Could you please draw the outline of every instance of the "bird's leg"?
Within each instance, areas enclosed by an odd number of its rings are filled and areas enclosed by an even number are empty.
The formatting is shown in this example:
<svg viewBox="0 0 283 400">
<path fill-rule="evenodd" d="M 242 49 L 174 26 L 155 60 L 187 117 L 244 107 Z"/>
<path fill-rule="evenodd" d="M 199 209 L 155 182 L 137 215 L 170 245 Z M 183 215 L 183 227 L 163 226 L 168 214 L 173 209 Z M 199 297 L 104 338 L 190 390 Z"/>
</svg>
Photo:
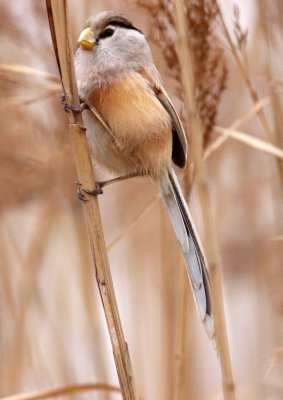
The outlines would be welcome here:
<svg viewBox="0 0 283 400">
<path fill-rule="evenodd" d="M 61 96 L 60 103 L 62 104 L 65 111 L 68 112 L 72 111 L 75 112 L 81 112 L 85 110 L 85 109 L 89 109 L 89 105 L 87 103 L 83 102 L 78 106 L 71 105 L 67 103 L 66 104 L 66 99 L 64 94 L 62 95 Z"/>
<path fill-rule="evenodd" d="M 104 181 L 99 181 L 95 183 L 102 188 L 102 187 L 118 182 L 129 179 L 135 177 L 140 176 L 140 174 L 138 173 L 134 173 L 130 174 L 122 176 L 108 180 Z"/>
<path fill-rule="evenodd" d="M 77 192 L 78 198 L 83 201 L 88 201 L 82 192 L 84 192 L 91 195 L 98 195 L 103 194 L 103 192 L 102 188 L 105 186 L 118 182 L 135 177 L 141 175 L 138 173 L 134 173 L 124 176 L 122 176 L 108 180 L 95 182 L 95 188 L 93 189 L 86 189 L 80 188 L 81 184 L 78 180 L 74 182 L 79 186 L 79 188 Z"/>
<path fill-rule="evenodd" d="M 103 193 L 102 187 L 118 182 L 132 178 L 141 175 L 138 173 L 133 173 L 128 175 L 122 176 L 108 180 L 104 181 L 97 181 L 95 184 L 95 188 L 93 189 L 87 190 L 89 189 L 82 189 L 85 193 L 93 195 L 98 195 Z"/>
</svg>

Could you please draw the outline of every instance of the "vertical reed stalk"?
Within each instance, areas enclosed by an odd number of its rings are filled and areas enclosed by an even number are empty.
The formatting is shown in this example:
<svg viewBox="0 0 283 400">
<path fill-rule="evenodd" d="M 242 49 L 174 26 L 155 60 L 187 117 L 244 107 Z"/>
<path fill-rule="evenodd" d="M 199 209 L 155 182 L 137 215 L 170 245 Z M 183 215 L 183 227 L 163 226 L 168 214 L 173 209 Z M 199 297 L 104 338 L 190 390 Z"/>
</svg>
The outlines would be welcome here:
<svg viewBox="0 0 283 400">
<path fill-rule="evenodd" d="M 184 396 L 184 387 L 185 379 L 184 381 L 185 362 L 187 327 L 189 313 L 188 300 L 188 292 L 189 288 L 186 268 L 184 266 L 184 261 L 183 254 L 179 251 L 179 259 L 178 272 L 179 276 L 178 283 L 178 297 L 177 312 L 176 335 L 175 355 L 174 364 L 174 400 L 181 400 Z M 185 199 L 189 198 L 190 193 L 192 186 L 192 177 L 189 170 L 189 166 L 187 165 L 182 186 Z"/>
<path fill-rule="evenodd" d="M 46 250 L 46 244 L 51 233 L 54 220 L 50 218 L 50 204 L 45 205 L 40 213 L 32 235 L 28 249 L 24 257 L 20 257 L 20 265 L 22 272 L 19 286 L 16 290 L 21 294 L 22 298 L 17 307 L 13 310 L 14 314 L 14 326 L 10 341 L 5 347 L 5 354 L 2 358 L 3 363 L 6 367 L 2 373 L 6 382 L 12 382 L 13 390 L 19 390 L 24 366 L 25 355 L 27 350 L 25 344 L 27 334 L 26 329 L 26 324 L 28 313 L 32 300 L 36 293 L 36 287 L 38 283 L 41 262 Z M 13 244 L 13 250 L 17 247 Z M 54 210 L 54 201 L 53 203 L 53 212 Z"/>
<path fill-rule="evenodd" d="M 194 95 L 195 91 L 193 67 L 193 59 L 187 35 L 187 31 L 184 8 L 182 0 L 175 0 L 175 18 L 176 28 L 178 35 L 177 53 L 181 71 L 181 75 L 184 92 L 184 99 L 190 122 L 192 145 L 192 154 L 194 161 L 196 176 L 196 183 L 198 191 L 204 226 L 205 238 L 205 246 L 211 278 L 212 291 L 216 334 L 216 342 L 219 353 L 223 383 L 223 394 L 225 400 L 236 400 L 236 394 L 231 362 L 226 329 L 220 272 L 220 264 L 217 246 L 207 180 L 207 174 L 206 167 L 203 161 L 202 130 L 201 122 L 197 112 L 195 97 Z"/>
<path fill-rule="evenodd" d="M 90 261 L 88 243 L 87 233 L 84 225 L 84 221 L 76 214 L 71 216 L 74 220 L 75 230 L 77 234 L 77 240 L 79 252 L 80 260 L 79 266 L 80 272 L 81 287 L 81 291 L 84 295 L 83 299 L 85 309 L 88 310 L 89 316 L 89 325 L 91 331 L 95 331 L 97 327 L 97 322 L 98 309 L 96 299 L 94 295 L 92 284 L 92 280 L 89 279 L 91 270 L 90 267 Z M 106 361 L 103 357 L 103 350 L 99 344 L 99 340 L 96 336 L 90 346 L 90 352 L 96 355 L 96 361 L 100 368 L 100 376 L 102 377 L 103 381 L 107 381 L 107 377 L 108 375 L 106 365 L 105 366 Z M 107 391 L 104 395 L 104 400 L 110 400 L 110 395 Z"/>
<path fill-rule="evenodd" d="M 266 61 L 265 66 L 268 79 L 270 86 L 270 96 L 271 100 L 272 110 L 275 132 L 275 142 L 278 146 L 282 146 L 283 142 L 283 123 L 282 108 L 282 104 L 279 93 L 275 90 L 275 86 L 271 83 L 274 81 L 274 74 L 273 61 L 271 53 L 271 36 L 270 25 L 267 20 L 267 7 L 266 0 L 259 0 L 260 26 L 261 24 L 264 40 L 264 48 Z M 279 163 L 281 174 L 281 182 L 283 185 L 283 165 L 282 161 L 276 161 Z"/>
<path fill-rule="evenodd" d="M 116 367 L 121 388 L 122 395 L 124 400 L 134 400 L 138 398 L 136 392 L 129 353 L 124 337 L 115 295 L 106 249 L 102 227 L 97 197 L 93 196 L 89 196 L 89 201 L 83 202 L 84 213 L 89 236 L 91 252 L 95 270 L 96 278 L 102 302 L 111 340 Z M 70 29 L 69 13 L 66 0 L 46 0 L 48 14 L 53 43 L 67 103 L 75 105 L 79 105 L 79 99 L 75 76 L 73 58 L 73 50 Z M 72 112 L 68 114 L 69 118 L 69 128 L 74 155 L 78 178 L 84 188 L 94 188 L 95 180 L 90 155 L 81 114 Z"/>
<path fill-rule="evenodd" d="M 184 393 L 184 386 L 185 380 L 182 378 L 184 377 L 185 361 L 186 339 L 188 310 L 188 282 L 186 269 L 184 266 L 183 254 L 179 253 L 179 272 L 178 303 L 177 326 L 177 334 L 175 351 L 174 370 L 174 400 L 182 400 Z"/>
</svg>

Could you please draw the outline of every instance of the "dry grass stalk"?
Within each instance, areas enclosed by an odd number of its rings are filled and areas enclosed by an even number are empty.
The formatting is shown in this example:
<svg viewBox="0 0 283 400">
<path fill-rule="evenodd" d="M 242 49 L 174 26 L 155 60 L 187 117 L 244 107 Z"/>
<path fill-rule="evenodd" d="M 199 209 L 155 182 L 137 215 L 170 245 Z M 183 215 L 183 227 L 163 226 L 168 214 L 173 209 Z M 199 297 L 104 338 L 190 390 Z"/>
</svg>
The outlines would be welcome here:
<svg viewBox="0 0 283 400">
<path fill-rule="evenodd" d="M 270 103 L 270 99 L 267 97 L 261 100 L 242 116 L 236 119 L 227 129 L 236 129 L 245 124 L 249 121 L 264 107 L 268 104 Z M 229 137 L 227 136 L 221 136 L 215 140 L 210 144 L 207 146 L 204 152 L 204 159 L 206 160 L 210 155 L 227 141 Z"/>
<path fill-rule="evenodd" d="M 283 357 L 283 347 L 280 347 L 276 349 L 275 350 L 269 365 L 264 375 L 265 378 L 267 378 L 271 373 L 274 368 L 279 362 Z"/>
<path fill-rule="evenodd" d="M 240 11 L 239 6 L 235 4 L 233 8 L 234 19 L 233 23 L 234 27 L 234 34 L 237 42 L 238 48 L 238 49 L 243 56 L 243 60 L 247 65 L 247 51 L 246 53 L 247 47 L 248 29 L 243 30 L 240 23 Z"/>
<path fill-rule="evenodd" d="M 179 36 L 179 40 L 177 48 L 177 53 L 181 69 L 181 74 L 184 90 L 184 101 L 190 117 L 192 141 L 192 151 L 196 167 L 196 180 L 205 229 L 205 246 L 211 278 L 213 301 L 215 322 L 216 334 L 216 341 L 219 354 L 223 380 L 223 392 L 225 400 L 236 400 L 236 394 L 229 349 L 225 322 L 219 263 L 219 258 L 217 250 L 216 239 L 210 202 L 207 180 L 207 173 L 203 162 L 202 131 L 200 118 L 198 117 L 194 94 L 195 92 L 195 86 L 193 68 L 193 59 L 187 36 L 186 21 L 184 17 L 184 7 L 181 0 L 176 0 L 175 5 L 176 28 Z"/>
<path fill-rule="evenodd" d="M 267 17 L 268 17 L 266 0 L 259 0 L 259 4 L 260 18 L 264 39 L 264 48 L 266 56 L 266 64 L 265 62 L 266 71 L 269 82 L 274 81 L 274 74 L 273 61 L 271 53 L 271 45 L 272 33 L 270 24 L 268 24 Z M 283 125 L 282 108 L 282 104 L 279 93 L 277 91 L 275 85 L 270 85 L 269 89 L 271 101 L 275 132 L 276 144 L 282 147 L 283 143 Z M 282 161 L 280 165 L 280 170 L 283 176 L 283 166 Z"/>
<path fill-rule="evenodd" d="M 14 239 L 14 235 L 10 232 L 6 223 L 5 231 L 9 239 L 9 245 L 18 264 L 21 272 L 16 291 L 21 295 L 21 302 L 14 301 L 13 306 L 10 311 L 14 318 L 13 331 L 9 341 L 5 345 L 5 350 L 3 353 L 2 360 L 4 368 L 0 378 L 1 383 L 0 386 L 4 393 L 19 390 L 22 378 L 25 371 L 26 363 L 32 363 L 32 355 L 31 346 L 29 341 L 30 333 L 29 316 L 36 307 L 54 334 L 52 347 L 56 356 L 59 374 L 57 376 L 66 382 L 72 381 L 72 372 L 64 352 L 64 348 L 58 334 L 58 327 L 50 316 L 40 290 L 39 285 L 42 260 L 48 250 L 48 245 L 49 239 L 53 232 L 54 224 L 60 211 L 56 202 L 56 197 L 51 196 L 45 199 L 34 226 L 34 231 L 29 242 L 28 247 L 24 255 L 19 250 L 19 243 Z M 32 347 L 39 347 L 37 341 L 33 338 Z M 8 259 L 6 265 L 11 265 L 11 259 Z M 7 296 L 11 296 L 13 301 L 13 293 L 7 293 Z M 39 353 L 37 358 L 44 360 Z"/>
<path fill-rule="evenodd" d="M 3 220 L 3 216 L 2 219 L 0 229 L 0 258 L 3 266 L 0 270 L 0 276 L 1 292 L 3 295 L 3 299 L 6 300 L 10 315 L 16 316 L 15 315 L 16 303 L 13 294 L 13 285 L 12 281 L 9 276 L 8 271 L 8 267 L 6 267 L 10 265 L 10 257 L 8 249 L 7 230 L 9 234 L 9 230 L 7 228 L 7 224 Z M 2 384 L 2 380 L 0 376 L 0 384 Z"/>
<path fill-rule="evenodd" d="M 227 27 L 222 13 L 220 7 L 218 7 L 218 11 L 220 24 L 225 37 L 228 43 L 229 47 L 236 62 L 239 70 L 247 86 L 252 100 L 254 104 L 257 104 L 260 100 L 257 92 L 250 77 L 249 72 L 245 65 L 240 56 L 237 48 L 233 42 L 231 36 Z M 263 110 L 261 110 L 258 114 L 261 123 L 263 127 L 266 138 L 266 140 L 273 144 L 274 139 L 272 132 L 267 119 Z"/>
<path fill-rule="evenodd" d="M 40 99 L 46 100 L 47 97 L 60 94 L 61 86 L 58 77 L 49 73 L 44 72 L 23 64 L 14 64 L 0 63 L 0 80 L 7 83 L 8 82 L 19 85 L 25 85 L 25 90 L 21 93 L 13 93 L 13 97 L 4 92 L 6 96 L 5 106 L 12 107 L 18 106 L 23 104 L 27 105 Z"/>
<path fill-rule="evenodd" d="M 89 201 L 83 203 L 84 212 L 89 235 L 91 251 L 95 269 L 96 277 L 110 336 L 118 375 L 122 394 L 124 400 L 133 400 L 137 398 L 129 353 L 127 345 L 125 341 L 115 296 L 109 264 L 105 245 L 97 197 L 90 196 Z M 66 1 L 46 0 L 51 32 L 55 51 L 67 103 L 77 105 L 79 105 L 79 101 L 74 70 L 73 57 L 73 51 L 70 32 L 69 15 Z M 69 115 L 69 128 L 75 159 L 78 177 L 83 187 L 90 188 L 95 187 L 95 180 L 92 165 L 81 114 L 71 112 Z"/>
<path fill-rule="evenodd" d="M 119 391 L 121 390 L 117 387 L 105 384 L 99 383 L 94 384 L 90 383 L 84 384 L 77 384 L 46 390 L 27 393 L 18 394 L 1 398 L 0 400 L 39 400 L 56 397 L 82 393 L 84 392 L 93 391 L 121 392 Z"/>
<path fill-rule="evenodd" d="M 279 160 L 283 160 L 283 150 L 269 143 L 267 143 L 250 135 L 247 134 L 234 129 L 225 128 L 217 126 L 214 127 L 215 132 L 225 136 L 236 140 L 246 144 L 251 147 L 259 150 L 265 153 L 273 156 L 279 159 Z"/>
<path fill-rule="evenodd" d="M 55 220 L 49 217 L 54 210 L 54 201 L 50 199 L 50 203 L 44 205 L 39 214 L 38 221 L 35 225 L 34 233 L 32 234 L 29 247 L 24 257 L 20 257 L 19 262 L 22 273 L 19 283 L 18 292 L 22 294 L 22 299 L 18 306 L 14 308 L 13 312 L 15 313 L 14 322 L 13 334 L 9 344 L 7 344 L 3 358 L 3 363 L 6 367 L 2 374 L 4 379 L 9 382 L 7 375 L 12 375 L 13 389 L 19 388 L 23 369 L 24 369 L 24 357 L 26 350 L 25 344 L 26 336 L 26 322 L 31 303 L 35 296 L 42 259 L 46 250 L 46 244 L 51 233 Z M 16 252 L 17 245 L 12 243 L 13 252 Z M 16 369 L 13 367 L 17 365 Z"/>
<path fill-rule="evenodd" d="M 237 64 L 239 70 L 247 86 L 252 100 L 255 105 L 260 101 L 259 96 L 254 86 L 248 69 L 245 62 L 241 58 L 239 54 L 238 50 L 234 44 L 228 29 L 224 21 L 223 14 L 218 6 L 219 20 L 225 37 L 228 43 L 233 56 Z M 269 122 L 262 108 L 258 114 L 259 119 L 263 128 L 266 139 L 270 144 L 276 145 L 276 139 L 272 132 Z M 277 110 L 275 115 L 276 124 L 276 128 L 282 127 L 282 122 L 279 123 L 279 115 L 281 115 L 281 108 L 279 104 L 279 100 L 275 94 L 276 93 L 272 93 L 273 103 L 273 110 Z M 281 161 L 277 159 L 277 164 L 282 185 L 283 183 L 283 165 Z M 240 26 L 238 21 L 236 31 L 241 30 Z M 239 45 L 239 36 L 235 35 L 238 41 L 239 48 L 241 51 L 241 45 Z M 268 33 L 265 29 L 265 37 L 267 38 Z M 242 33 L 242 37 L 245 37 L 246 41 L 246 35 Z M 244 60 L 245 58 L 245 52 L 244 55 Z M 263 3 L 260 3 L 261 6 Z M 271 70 L 268 71 L 271 73 Z"/>
<path fill-rule="evenodd" d="M 58 89 L 62 88 L 59 85 L 59 81 L 58 77 L 52 74 L 42 71 L 36 69 L 26 65 L 18 64 L 12 64 L 0 63 L 0 73 L 8 73 L 12 75 L 13 78 L 15 74 L 30 76 L 35 77 L 41 77 L 46 79 L 51 82 L 57 83 L 58 85 Z"/>
<path fill-rule="evenodd" d="M 133 229 L 144 217 L 157 203 L 160 199 L 161 198 L 159 194 L 149 201 L 139 213 L 138 217 L 136 218 L 122 230 L 119 234 L 107 247 L 107 251 L 108 251 L 118 243 L 124 237 L 129 233 L 129 231 Z"/>
</svg>

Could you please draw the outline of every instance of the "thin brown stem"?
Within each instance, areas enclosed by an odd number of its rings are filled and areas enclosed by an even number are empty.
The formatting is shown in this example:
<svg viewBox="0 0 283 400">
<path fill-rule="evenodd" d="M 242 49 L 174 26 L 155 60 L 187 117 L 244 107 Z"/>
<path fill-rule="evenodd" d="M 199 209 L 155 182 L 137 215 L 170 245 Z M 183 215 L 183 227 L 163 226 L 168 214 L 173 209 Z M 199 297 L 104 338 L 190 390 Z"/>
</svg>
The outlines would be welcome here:
<svg viewBox="0 0 283 400">
<path fill-rule="evenodd" d="M 69 395 L 76 393 L 81 393 L 87 391 L 96 391 L 98 390 L 103 391 L 120 392 L 120 389 L 117 387 L 105 384 L 99 383 L 95 384 L 91 383 L 87 383 L 85 384 L 77 384 L 65 386 L 47 390 L 37 391 L 32 392 L 28 393 L 23 393 L 5 397 L 2 397 L 0 400 L 39 400 L 46 399 L 52 397 L 64 396 Z"/>
</svg>

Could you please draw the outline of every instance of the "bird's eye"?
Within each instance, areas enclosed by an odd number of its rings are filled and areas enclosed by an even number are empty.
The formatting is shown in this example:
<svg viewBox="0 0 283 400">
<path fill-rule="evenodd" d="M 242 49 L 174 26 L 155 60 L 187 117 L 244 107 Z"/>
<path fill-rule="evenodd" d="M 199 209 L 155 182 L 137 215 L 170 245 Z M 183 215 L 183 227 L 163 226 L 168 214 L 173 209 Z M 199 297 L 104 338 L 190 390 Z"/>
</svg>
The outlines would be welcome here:
<svg viewBox="0 0 283 400">
<path fill-rule="evenodd" d="M 101 39 L 109 37 L 113 35 L 114 33 L 114 29 L 110 28 L 108 28 L 104 30 L 100 35 L 100 37 Z"/>
</svg>

